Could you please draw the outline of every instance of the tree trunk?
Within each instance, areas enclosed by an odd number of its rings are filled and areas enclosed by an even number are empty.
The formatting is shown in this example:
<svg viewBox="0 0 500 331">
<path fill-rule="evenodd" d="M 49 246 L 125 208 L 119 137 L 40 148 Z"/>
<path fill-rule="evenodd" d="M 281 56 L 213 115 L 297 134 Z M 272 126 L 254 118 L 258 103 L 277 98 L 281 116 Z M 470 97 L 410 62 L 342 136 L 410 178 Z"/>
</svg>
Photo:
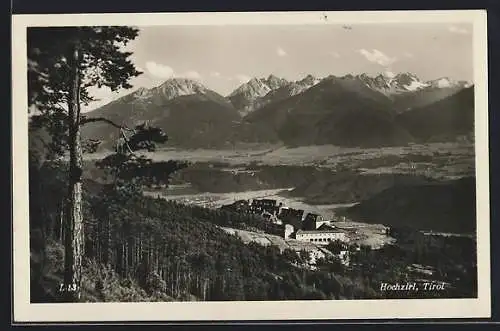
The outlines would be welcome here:
<svg viewBox="0 0 500 331">
<path fill-rule="evenodd" d="M 113 255 L 112 248 L 111 226 L 111 223 L 109 215 L 108 215 L 106 220 L 105 233 L 103 252 L 104 251 L 103 261 L 105 265 L 112 264 L 113 264 L 112 255 Z"/>
<path fill-rule="evenodd" d="M 64 285 L 63 290 L 65 299 L 71 302 L 79 300 L 81 294 L 80 289 L 84 234 L 83 229 L 82 200 L 82 184 L 81 180 L 82 170 L 82 153 L 80 137 L 79 116 L 80 118 L 80 102 L 79 98 L 80 90 L 80 72 L 79 67 L 80 53 L 78 47 L 75 46 L 71 63 L 72 70 L 70 94 L 68 103 L 69 123 L 69 150 L 70 154 L 69 183 L 68 202 L 67 207 L 68 212 L 64 214 L 66 223 L 65 238 L 65 262 Z"/>
<path fill-rule="evenodd" d="M 155 265 L 156 267 L 156 273 L 159 274 L 160 266 L 160 255 L 158 247 L 156 249 L 156 263 L 155 261 L 156 265 Z"/>
<path fill-rule="evenodd" d="M 126 277 L 127 273 L 128 273 L 127 256 L 127 250 L 126 239 L 122 239 L 122 246 L 123 256 L 122 254 L 123 260 L 123 272 L 122 277 Z"/>
<path fill-rule="evenodd" d="M 65 215 L 64 211 L 66 207 L 64 201 L 64 199 L 62 199 L 61 204 L 60 211 L 60 215 L 59 234 L 59 243 L 63 244 L 64 242 L 64 221 Z"/>
<path fill-rule="evenodd" d="M 100 265 L 102 262 L 102 242 L 101 238 L 102 234 L 102 226 L 100 220 L 97 223 L 97 231 L 95 231 L 95 236 L 93 241 L 95 249 L 95 258 Z"/>
</svg>

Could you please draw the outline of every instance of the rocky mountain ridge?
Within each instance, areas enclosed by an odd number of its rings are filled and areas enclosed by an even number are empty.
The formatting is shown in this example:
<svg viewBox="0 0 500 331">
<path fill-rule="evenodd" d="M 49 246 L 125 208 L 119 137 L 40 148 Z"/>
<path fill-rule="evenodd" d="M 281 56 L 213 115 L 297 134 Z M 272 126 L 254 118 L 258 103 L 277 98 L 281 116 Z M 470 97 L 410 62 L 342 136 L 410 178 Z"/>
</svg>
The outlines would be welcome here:
<svg viewBox="0 0 500 331">
<path fill-rule="evenodd" d="M 283 143 L 296 146 L 301 145 L 333 144 L 341 146 L 384 146 L 405 144 L 423 139 L 433 139 L 439 127 L 449 131 L 441 134 L 451 139 L 454 135 L 466 133 L 473 125 L 469 123 L 473 112 L 473 88 L 469 83 L 443 78 L 424 82 L 412 73 L 389 74 L 385 73 L 374 76 L 365 74 L 338 76 L 331 75 L 323 78 L 307 75 L 298 81 L 291 81 L 271 75 L 265 78 L 253 78 L 233 91 L 227 98 L 196 81 L 182 78 L 173 78 L 156 87 L 149 89 L 141 88 L 98 109 L 86 114 L 91 117 L 105 117 L 116 122 L 132 126 L 145 121 L 163 128 L 171 135 L 170 143 L 177 146 L 217 148 L 223 146 L 230 146 L 238 142 L 259 142 Z M 102 123 L 93 123 L 83 131 L 83 136 L 106 141 L 108 149 L 116 135 L 110 127 Z M 425 130 L 425 121 L 440 123 L 435 130 Z M 453 124 L 445 125 L 444 119 L 460 124 L 460 130 L 453 130 Z M 465 95 L 458 92 L 468 90 Z M 409 116 L 398 116 L 408 112 Z M 419 134 L 423 129 L 427 133 Z"/>
</svg>

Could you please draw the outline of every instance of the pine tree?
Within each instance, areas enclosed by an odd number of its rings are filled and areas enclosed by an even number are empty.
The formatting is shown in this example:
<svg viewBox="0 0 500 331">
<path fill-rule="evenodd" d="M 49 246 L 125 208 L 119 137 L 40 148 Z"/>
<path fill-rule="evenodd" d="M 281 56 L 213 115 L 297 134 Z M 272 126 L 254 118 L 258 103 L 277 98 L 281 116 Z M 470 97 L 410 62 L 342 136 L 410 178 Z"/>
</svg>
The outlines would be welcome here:
<svg viewBox="0 0 500 331">
<path fill-rule="evenodd" d="M 89 92 L 90 87 L 106 87 L 114 91 L 131 88 L 129 80 L 141 74 L 134 66 L 129 57 L 132 53 L 124 51 L 122 47 L 138 36 L 139 29 L 128 27 L 99 27 L 35 27 L 27 29 L 28 51 L 28 97 L 30 109 L 34 109 L 39 113 L 36 118 L 40 123 L 52 136 L 52 150 L 58 149 L 59 154 L 69 154 L 68 188 L 64 224 L 65 269 L 64 282 L 61 287 L 65 301 L 78 301 L 80 297 L 80 283 L 84 242 L 82 204 L 82 155 L 85 147 L 80 136 L 81 127 L 87 123 L 101 121 L 120 129 L 122 133 L 126 131 L 132 132 L 131 140 L 127 147 L 132 152 L 141 148 L 154 149 L 154 142 L 165 142 L 168 138 L 160 129 L 139 126 L 134 129 L 125 128 L 105 118 L 88 118 L 81 113 L 81 106 L 96 100 Z M 128 160 L 128 168 L 135 169 L 131 157 L 127 156 L 123 161 Z M 90 150 L 95 150 L 99 142 L 90 141 Z M 141 159 L 142 167 L 152 164 L 145 159 Z"/>
</svg>

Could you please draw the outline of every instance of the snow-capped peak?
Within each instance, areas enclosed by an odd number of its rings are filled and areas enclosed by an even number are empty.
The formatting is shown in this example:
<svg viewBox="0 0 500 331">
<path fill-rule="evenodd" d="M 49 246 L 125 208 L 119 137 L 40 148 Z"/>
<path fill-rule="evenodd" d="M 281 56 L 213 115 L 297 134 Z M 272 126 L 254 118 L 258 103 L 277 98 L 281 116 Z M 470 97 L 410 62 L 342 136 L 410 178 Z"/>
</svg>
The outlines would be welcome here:
<svg viewBox="0 0 500 331">
<path fill-rule="evenodd" d="M 405 85 L 405 88 L 409 91 L 415 91 L 429 86 L 428 84 L 418 81 L 415 80 L 410 83 L 411 84 Z"/>
<path fill-rule="evenodd" d="M 268 76 L 268 77 L 265 81 L 265 82 L 271 90 L 275 90 L 287 84 L 288 82 L 288 81 L 282 78 L 278 78 L 278 77 L 272 74 Z"/>
<path fill-rule="evenodd" d="M 376 90 L 388 95 L 401 93 L 409 91 L 413 91 L 427 87 L 429 84 L 422 82 L 414 73 L 406 72 L 396 74 L 390 71 L 386 71 L 375 76 L 371 76 L 365 73 L 360 74 L 354 77 L 360 80 L 368 87 Z"/>
<path fill-rule="evenodd" d="M 426 83 L 421 81 L 416 75 L 412 73 L 407 72 L 405 73 L 400 73 L 396 75 L 394 79 L 397 81 L 397 85 L 402 88 L 408 91 L 413 91 L 421 89 L 426 87 L 429 85 Z"/>
<path fill-rule="evenodd" d="M 317 78 L 310 74 L 308 74 L 308 75 L 298 82 L 300 84 L 312 86 L 316 84 L 321 80 Z"/>
<path fill-rule="evenodd" d="M 248 94 L 249 96 L 258 97 L 263 96 L 268 93 L 271 89 L 268 85 L 263 82 L 263 80 L 257 78 L 253 78 L 241 86 L 236 90 L 234 91 L 232 95 L 240 94 L 241 93 Z"/>
<path fill-rule="evenodd" d="M 254 77 L 247 82 L 243 84 L 230 94 L 229 97 L 235 96 L 239 94 L 244 94 L 248 97 L 253 99 L 264 96 L 271 91 L 279 88 L 289 83 L 285 79 L 276 77 L 276 76 L 272 74 L 265 78 L 258 78 Z"/>
<path fill-rule="evenodd" d="M 453 82 L 447 77 L 441 77 L 441 78 L 434 80 L 430 82 L 432 86 L 436 87 L 441 88 L 451 87 L 453 84 Z"/>
<path fill-rule="evenodd" d="M 302 79 L 292 83 L 289 86 L 289 95 L 291 96 L 299 94 L 315 85 L 321 81 L 321 80 L 317 78 L 310 74 L 309 74 Z"/>
<path fill-rule="evenodd" d="M 393 72 L 389 71 L 385 71 L 387 72 L 384 72 L 384 76 L 390 79 L 394 78 L 396 76 Z"/>
<path fill-rule="evenodd" d="M 183 78 L 173 78 L 166 81 L 161 85 L 153 89 L 154 90 L 161 93 L 165 98 L 169 100 L 180 96 L 198 94 L 202 94 L 206 93 L 207 89 L 200 83 L 194 80 Z"/>
<path fill-rule="evenodd" d="M 131 96 L 135 101 L 140 103 L 149 102 L 160 102 L 174 99 L 181 96 L 200 94 L 204 94 L 209 90 L 200 83 L 194 80 L 183 78 L 171 78 L 160 85 L 149 89 L 141 87 L 131 94 Z"/>
<path fill-rule="evenodd" d="M 139 87 L 133 94 L 133 96 L 136 98 L 146 98 L 151 95 L 151 91 L 144 87 Z"/>
<path fill-rule="evenodd" d="M 444 88 L 465 88 L 472 85 L 471 83 L 464 81 L 455 81 L 447 77 L 442 77 L 434 80 L 426 81 L 422 81 L 414 74 L 410 72 L 404 72 L 395 74 L 391 72 L 384 72 L 375 76 L 371 76 L 365 73 L 360 74 L 355 76 L 347 75 L 342 78 L 347 79 L 357 79 L 359 80 L 368 87 L 388 95 L 398 94 L 401 93 L 415 91 L 428 88 L 435 88 L 439 89 Z"/>
<path fill-rule="evenodd" d="M 459 87 L 466 88 L 472 86 L 472 83 L 464 80 L 456 81 L 447 77 L 443 77 L 427 82 L 430 86 L 437 88 L 448 88 Z"/>
</svg>

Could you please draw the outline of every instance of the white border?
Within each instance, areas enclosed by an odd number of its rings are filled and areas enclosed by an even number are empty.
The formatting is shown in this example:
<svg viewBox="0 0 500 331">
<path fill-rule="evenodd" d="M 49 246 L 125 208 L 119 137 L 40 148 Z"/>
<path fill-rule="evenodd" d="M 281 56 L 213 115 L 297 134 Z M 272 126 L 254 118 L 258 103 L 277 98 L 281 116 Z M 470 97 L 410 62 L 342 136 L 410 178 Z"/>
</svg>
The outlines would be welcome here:
<svg viewBox="0 0 500 331">
<path fill-rule="evenodd" d="M 476 318 L 490 317 L 490 275 L 488 129 L 486 10 L 442 11 L 330 12 L 191 13 L 101 14 L 13 15 L 12 20 L 13 120 L 13 191 L 14 299 L 14 322 L 153 321 L 173 321 L 192 320 L 196 321 L 235 320 L 309 320 L 332 319 Z M 476 145 L 477 217 L 477 238 L 479 282 L 477 299 L 426 299 L 380 300 L 247 302 L 187 303 L 183 302 L 165 303 L 83 303 L 61 304 L 31 304 L 29 289 L 29 239 L 28 196 L 27 89 L 26 26 L 126 25 L 142 26 L 165 25 L 283 25 L 357 23 L 401 23 L 460 22 L 473 24 Z"/>
</svg>

